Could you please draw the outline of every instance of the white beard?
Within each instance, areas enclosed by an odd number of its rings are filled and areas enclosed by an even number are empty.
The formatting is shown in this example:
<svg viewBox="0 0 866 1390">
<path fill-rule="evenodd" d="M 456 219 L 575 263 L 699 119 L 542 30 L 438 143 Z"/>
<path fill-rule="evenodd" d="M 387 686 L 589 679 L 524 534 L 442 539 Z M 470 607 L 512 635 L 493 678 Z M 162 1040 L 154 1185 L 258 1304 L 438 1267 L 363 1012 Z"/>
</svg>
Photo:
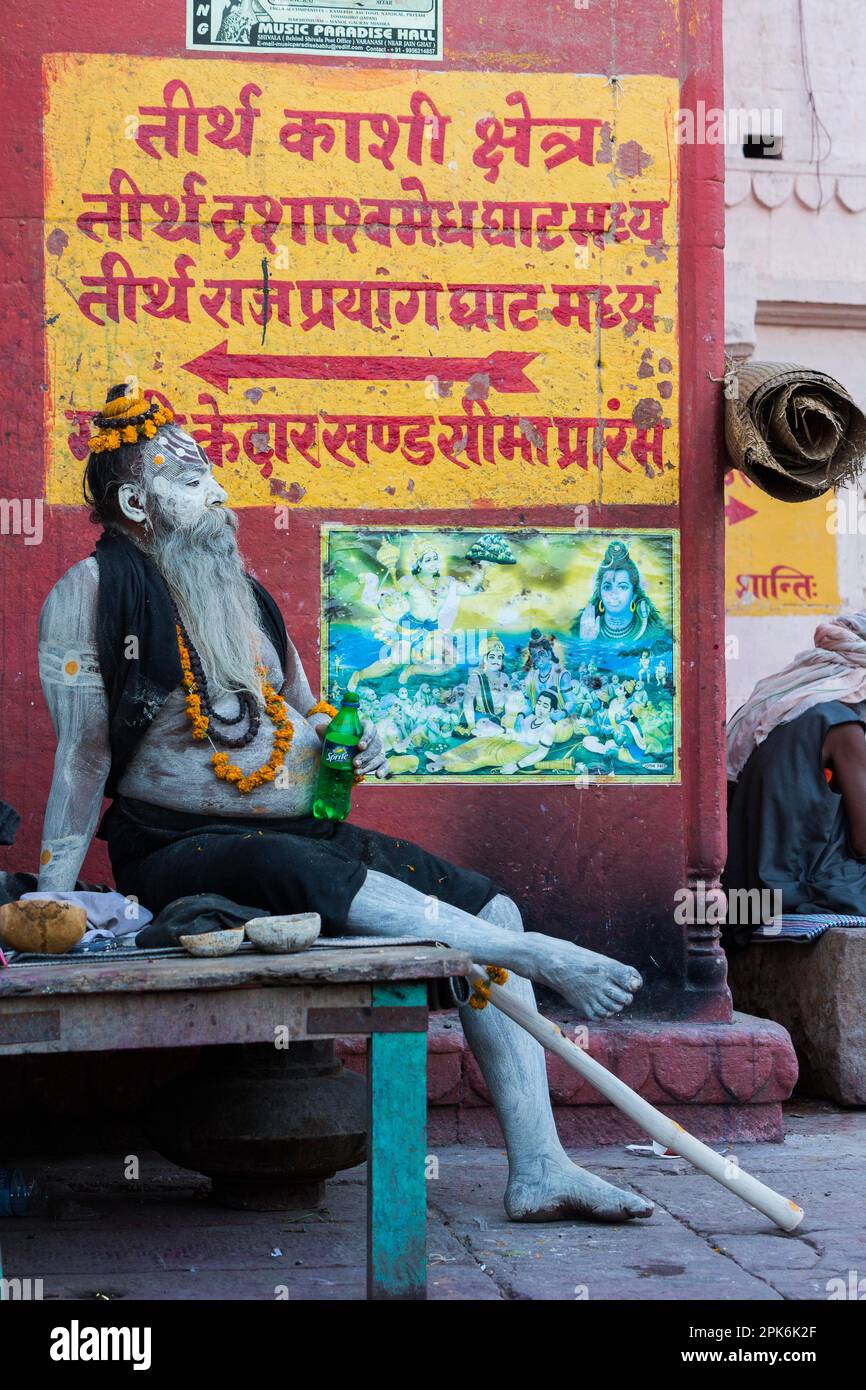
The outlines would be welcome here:
<svg viewBox="0 0 866 1390">
<path fill-rule="evenodd" d="M 151 495 L 149 508 L 154 537 L 148 551 L 166 582 L 175 601 L 188 634 L 199 655 L 214 700 L 222 693 L 248 691 L 261 705 L 261 682 L 256 668 L 260 664 L 263 637 L 258 606 L 246 575 L 237 543 L 237 516 L 225 507 L 207 508 L 190 526 L 178 522 L 177 516 L 164 510 L 159 498 Z"/>
</svg>

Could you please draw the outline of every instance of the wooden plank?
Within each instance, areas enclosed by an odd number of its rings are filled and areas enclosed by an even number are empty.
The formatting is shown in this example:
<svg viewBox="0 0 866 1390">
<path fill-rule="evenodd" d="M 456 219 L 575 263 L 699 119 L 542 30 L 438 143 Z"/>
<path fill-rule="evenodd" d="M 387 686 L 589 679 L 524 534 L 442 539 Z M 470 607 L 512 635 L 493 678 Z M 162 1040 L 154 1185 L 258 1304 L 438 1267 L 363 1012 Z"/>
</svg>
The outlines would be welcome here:
<svg viewBox="0 0 866 1390">
<path fill-rule="evenodd" d="M 51 1011 L 36 1012 L 31 999 L 0 999 L 0 1056 L 115 1050 L 306 1040 L 310 1036 L 305 1025 L 312 1000 L 339 1014 L 343 1021 L 330 1033 L 320 1026 L 312 1037 L 339 1036 L 346 1034 L 345 1017 L 361 1015 L 370 1004 L 371 987 L 362 983 L 283 988 L 248 988 L 216 993 L 205 991 L 177 991 L 161 993 L 61 996 Z"/>
<path fill-rule="evenodd" d="M 270 956 L 256 952 L 209 959 L 189 957 L 140 961 L 132 956 L 99 963 L 84 958 L 73 964 L 16 966 L 0 971 L 0 1003 L 8 997 L 157 992 L 181 990 L 224 990 L 254 986 L 287 986 L 293 984 L 359 982 L 441 978 L 466 973 L 471 963 L 468 954 L 442 947 L 404 946 L 360 949 L 315 950 L 284 956 Z"/>
<path fill-rule="evenodd" d="M 307 1034 L 312 1037 L 322 1034 L 329 1036 L 356 1035 L 379 1033 L 427 1032 L 429 1011 L 425 1008 L 383 1007 L 376 1008 L 310 1008 L 307 1020 Z"/>
<path fill-rule="evenodd" d="M 426 1299 L 426 1034 L 414 1032 L 401 1034 L 374 1033 L 368 1041 L 368 1174 L 367 1291 L 369 1300 Z M 375 984 L 372 993 L 372 1009 L 419 1008 L 426 1003 L 426 986 L 421 983 Z"/>
<path fill-rule="evenodd" d="M 0 1050 L 13 1049 L 11 1045 L 20 1045 L 58 1041 L 61 1035 L 61 1012 L 57 1009 L 34 1010 L 28 1004 L 26 1008 L 22 1008 L 15 1012 L 0 1012 Z"/>
</svg>

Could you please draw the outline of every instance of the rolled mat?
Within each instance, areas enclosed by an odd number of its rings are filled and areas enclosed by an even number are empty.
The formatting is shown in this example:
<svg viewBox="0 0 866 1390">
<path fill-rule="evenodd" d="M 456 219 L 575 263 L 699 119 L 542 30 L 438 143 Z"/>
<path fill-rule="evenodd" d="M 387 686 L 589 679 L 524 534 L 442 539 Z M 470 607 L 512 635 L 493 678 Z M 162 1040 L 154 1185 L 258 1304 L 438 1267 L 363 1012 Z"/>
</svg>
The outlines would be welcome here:
<svg viewBox="0 0 866 1390">
<path fill-rule="evenodd" d="M 827 374 L 790 363 L 749 362 L 735 363 L 726 375 L 725 432 L 729 461 L 772 497 L 789 502 L 807 501 L 857 477 L 866 464 L 866 418 L 842 385 Z"/>
</svg>

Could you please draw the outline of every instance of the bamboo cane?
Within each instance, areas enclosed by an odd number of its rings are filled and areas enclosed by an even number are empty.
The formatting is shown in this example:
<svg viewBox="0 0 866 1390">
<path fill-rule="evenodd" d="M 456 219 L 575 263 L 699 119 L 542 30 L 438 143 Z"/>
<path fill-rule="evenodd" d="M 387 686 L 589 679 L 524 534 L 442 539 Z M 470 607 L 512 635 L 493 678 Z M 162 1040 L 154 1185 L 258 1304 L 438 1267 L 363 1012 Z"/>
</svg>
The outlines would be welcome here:
<svg viewBox="0 0 866 1390">
<path fill-rule="evenodd" d="M 473 963 L 469 976 L 471 982 L 490 1002 L 586 1079 L 607 1099 L 661 1144 L 679 1154 L 730 1191 L 771 1219 L 781 1230 L 793 1231 L 803 1219 L 804 1209 L 758 1180 L 687 1132 L 683 1127 L 663 1114 L 565 1036 L 557 1025 L 519 1002 L 513 995 L 490 979 L 485 969 Z"/>
</svg>

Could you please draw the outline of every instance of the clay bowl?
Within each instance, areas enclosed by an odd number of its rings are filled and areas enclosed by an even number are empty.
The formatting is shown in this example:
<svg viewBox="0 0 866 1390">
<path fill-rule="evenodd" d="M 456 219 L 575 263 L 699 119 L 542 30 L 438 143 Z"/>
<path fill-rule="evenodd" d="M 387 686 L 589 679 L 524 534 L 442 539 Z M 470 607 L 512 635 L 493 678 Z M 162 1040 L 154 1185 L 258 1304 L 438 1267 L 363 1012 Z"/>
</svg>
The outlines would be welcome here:
<svg viewBox="0 0 866 1390">
<path fill-rule="evenodd" d="M 192 935 L 181 935 L 179 939 L 180 945 L 190 954 L 201 957 L 214 957 L 232 954 L 239 950 L 244 938 L 244 928 L 236 928 L 209 932 Z"/>
<path fill-rule="evenodd" d="M 0 941 L 17 951 L 50 954 L 64 954 L 80 941 L 88 927 L 85 908 L 71 904 L 42 901 L 9 902 L 0 907 Z"/>
<path fill-rule="evenodd" d="M 246 924 L 246 935 L 256 948 L 266 953 L 279 954 L 303 951 L 316 940 L 321 930 L 321 919 L 318 913 L 301 913 L 290 915 L 267 916 L 253 919 Z"/>
</svg>

